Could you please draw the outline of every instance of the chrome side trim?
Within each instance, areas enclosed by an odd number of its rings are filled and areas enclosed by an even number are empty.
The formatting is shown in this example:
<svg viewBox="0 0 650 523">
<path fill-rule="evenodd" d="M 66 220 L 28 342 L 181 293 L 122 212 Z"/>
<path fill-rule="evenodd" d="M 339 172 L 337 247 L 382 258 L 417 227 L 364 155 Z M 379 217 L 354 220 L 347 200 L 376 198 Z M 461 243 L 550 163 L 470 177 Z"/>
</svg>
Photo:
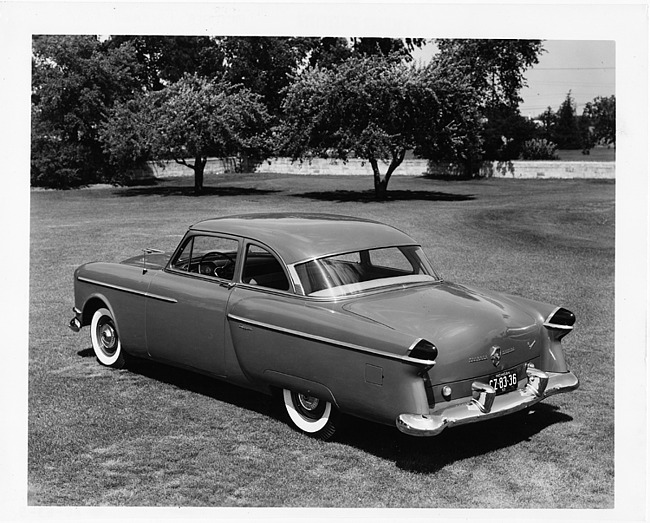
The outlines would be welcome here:
<svg viewBox="0 0 650 523">
<path fill-rule="evenodd" d="M 428 341 L 421 338 L 417 338 L 409 347 L 407 350 L 407 354 L 410 354 L 417 345 L 422 341 Z"/>
<path fill-rule="evenodd" d="M 150 293 L 133 289 L 126 287 L 121 286 L 98 281 L 80 276 L 76 278 L 79 281 L 96 285 L 102 287 L 108 288 L 116 290 L 146 297 L 170 303 L 177 303 L 176 299 Z"/>
<path fill-rule="evenodd" d="M 246 318 L 232 314 L 228 314 L 227 318 L 233 321 L 274 331 L 309 340 L 316 341 L 359 352 L 370 354 L 407 363 L 423 365 L 431 365 L 432 361 L 403 356 L 371 348 L 316 335 L 311 334 L 301 331 L 278 326 Z"/>
<path fill-rule="evenodd" d="M 566 330 L 570 331 L 573 330 L 573 326 L 561 325 L 549 323 L 544 323 L 544 327 L 552 329 L 557 329 Z"/>
</svg>

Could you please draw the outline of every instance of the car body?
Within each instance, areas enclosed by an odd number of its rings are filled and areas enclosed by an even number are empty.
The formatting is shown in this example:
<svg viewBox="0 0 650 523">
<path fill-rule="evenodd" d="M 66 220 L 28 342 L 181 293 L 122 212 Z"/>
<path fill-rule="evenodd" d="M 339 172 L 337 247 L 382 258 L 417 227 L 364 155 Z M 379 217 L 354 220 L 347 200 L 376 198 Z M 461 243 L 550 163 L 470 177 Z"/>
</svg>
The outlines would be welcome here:
<svg viewBox="0 0 650 523">
<path fill-rule="evenodd" d="M 575 390 L 579 381 L 566 365 L 560 340 L 574 328 L 575 316 L 565 308 L 500 293 L 482 291 L 440 279 L 416 241 L 396 228 L 366 219 L 320 214 L 251 214 L 204 220 L 190 227 L 173 254 L 146 248 L 144 254 L 118 263 L 93 262 L 81 266 L 74 272 L 75 316 L 69 324 L 74 331 L 90 325 L 92 343 L 99 362 L 120 368 L 129 356 L 146 358 L 203 373 L 241 386 L 279 396 L 291 423 L 303 432 L 328 440 L 335 432 L 342 413 L 393 426 L 410 435 L 432 436 L 451 426 L 480 421 L 527 408 L 553 394 Z"/>
</svg>

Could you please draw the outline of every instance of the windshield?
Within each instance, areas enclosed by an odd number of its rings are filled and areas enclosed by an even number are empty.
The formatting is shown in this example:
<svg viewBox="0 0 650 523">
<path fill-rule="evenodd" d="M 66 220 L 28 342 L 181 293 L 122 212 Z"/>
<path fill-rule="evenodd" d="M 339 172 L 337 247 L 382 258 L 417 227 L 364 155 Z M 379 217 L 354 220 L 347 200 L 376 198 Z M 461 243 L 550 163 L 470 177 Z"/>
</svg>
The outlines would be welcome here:
<svg viewBox="0 0 650 523">
<path fill-rule="evenodd" d="M 330 297 L 347 295 L 370 289 L 392 285 L 438 281 L 439 279 L 420 247 L 410 245 L 357 251 L 349 253 L 325 257 L 294 265 L 305 294 L 309 296 L 325 296 Z"/>
</svg>

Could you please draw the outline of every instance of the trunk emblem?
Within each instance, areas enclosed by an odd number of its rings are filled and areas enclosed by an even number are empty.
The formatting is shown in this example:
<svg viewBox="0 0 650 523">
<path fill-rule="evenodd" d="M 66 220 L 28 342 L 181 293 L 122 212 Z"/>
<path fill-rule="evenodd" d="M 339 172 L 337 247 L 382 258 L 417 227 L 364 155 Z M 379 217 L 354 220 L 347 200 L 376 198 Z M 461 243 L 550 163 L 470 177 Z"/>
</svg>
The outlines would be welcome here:
<svg viewBox="0 0 650 523">
<path fill-rule="evenodd" d="M 492 362 L 492 364 L 496 367 L 498 367 L 501 361 L 502 352 L 500 347 L 494 345 L 491 349 L 490 354 L 490 358 Z"/>
<path fill-rule="evenodd" d="M 490 350 L 489 355 L 475 356 L 468 359 L 469 363 L 474 363 L 484 361 L 490 359 L 495 367 L 499 366 L 502 357 L 515 351 L 514 347 L 507 349 L 502 349 L 498 346 L 493 346 Z"/>
</svg>

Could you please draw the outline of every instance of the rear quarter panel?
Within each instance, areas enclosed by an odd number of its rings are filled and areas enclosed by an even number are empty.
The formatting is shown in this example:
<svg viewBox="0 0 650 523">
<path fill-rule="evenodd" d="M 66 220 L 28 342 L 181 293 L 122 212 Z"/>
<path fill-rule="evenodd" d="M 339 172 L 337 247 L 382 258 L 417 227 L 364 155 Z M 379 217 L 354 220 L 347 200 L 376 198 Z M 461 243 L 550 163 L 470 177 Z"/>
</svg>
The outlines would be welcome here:
<svg viewBox="0 0 650 523">
<path fill-rule="evenodd" d="M 276 387 L 293 389 L 331 401 L 343 412 L 387 424 L 394 424 L 396 416 L 405 412 L 426 414 L 429 410 L 423 379 L 418 374 L 420 366 L 399 360 L 418 338 L 410 337 L 377 323 L 347 313 L 335 305 L 311 302 L 297 297 L 269 294 L 238 288 L 231 299 L 233 303 L 229 316 L 229 326 L 238 363 L 242 371 L 251 382 L 263 382 Z"/>
</svg>

